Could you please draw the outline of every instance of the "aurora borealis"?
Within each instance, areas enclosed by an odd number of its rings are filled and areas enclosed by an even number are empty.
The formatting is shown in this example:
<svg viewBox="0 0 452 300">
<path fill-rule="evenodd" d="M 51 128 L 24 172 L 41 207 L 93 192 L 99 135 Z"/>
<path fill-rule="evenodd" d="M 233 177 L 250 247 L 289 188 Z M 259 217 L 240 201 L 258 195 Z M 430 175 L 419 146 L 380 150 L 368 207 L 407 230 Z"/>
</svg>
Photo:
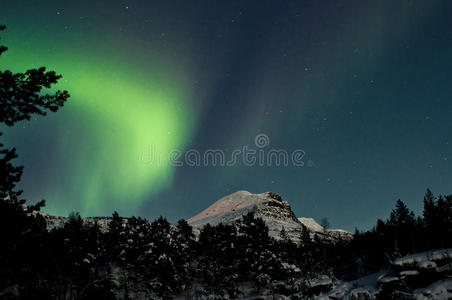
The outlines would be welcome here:
<svg viewBox="0 0 452 300">
<path fill-rule="evenodd" d="M 146 66 L 149 70 L 160 70 L 151 72 L 122 63 L 120 57 L 103 53 L 101 49 L 86 48 L 79 51 L 69 50 L 77 47 L 73 41 L 53 43 L 50 39 L 46 41 L 15 40 L 11 38 L 8 52 L 2 63 L 16 71 L 44 65 L 61 73 L 64 77 L 58 88 L 70 90 L 74 101 L 68 103 L 68 112 L 49 117 L 55 119 L 46 125 L 44 120 L 36 120 L 34 124 L 24 124 L 16 138 L 21 139 L 25 136 L 33 144 L 42 142 L 43 135 L 52 140 L 56 149 L 42 149 L 46 152 L 54 150 L 55 157 L 49 157 L 47 152 L 40 159 L 40 167 L 48 163 L 63 166 L 68 166 L 67 171 L 58 169 L 53 175 L 56 182 L 47 182 L 47 178 L 43 178 L 42 185 L 49 185 L 46 191 L 52 191 L 56 185 L 68 190 L 80 199 L 77 209 L 86 214 L 102 214 L 107 209 L 132 207 L 131 212 L 135 210 L 143 196 L 165 185 L 171 179 L 172 171 L 168 165 L 149 166 L 140 162 L 139 155 L 150 145 L 155 146 L 157 151 L 163 152 L 184 146 L 185 138 L 190 132 L 190 123 L 187 116 L 191 109 L 182 105 L 190 90 L 181 91 L 185 83 L 178 78 L 177 67 L 168 65 L 154 66 L 147 61 Z M 56 213 L 66 214 L 73 202 L 50 200 L 56 198 L 67 198 L 59 191 L 47 193 L 50 207 Z"/>
<path fill-rule="evenodd" d="M 422 195 L 428 186 L 436 193 L 450 193 L 452 186 L 452 120 L 449 115 L 452 110 L 452 4 L 448 1 L 229 1 L 53 1 L 20 0 L 1 4 L 0 22 L 9 28 L 1 35 L 1 44 L 10 48 L 0 59 L 0 68 L 18 71 L 43 65 L 63 75 L 59 88 L 67 89 L 72 96 L 62 110 L 6 130 L 2 138 L 5 145 L 18 147 L 19 163 L 25 166 L 21 187 L 30 202 L 47 199 L 47 212 L 63 215 L 75 210 L 85 215 L 110 215 L 112 211 L 149 217 L 164 216 L 172 220 L 191 217 L 224 195 L 242 189 L 257 193 L 268 191 L 280 193 L 291 205 L 297 215 L 317 218 L 327 217 L 333 226 L 348 229 L 370 226 L 377 217 L 385 216 L 399 197 L 417 212 L 421 209 Z M 303 149 L 310 164 L 303 167 L 247 166 L 217 167 L 173 167 L 166 163 L 159 165 L 144 164 L 139 156 L 152 145 L 161 154 L 173 149 L 188 150 L 223 149 L 227 152 L 245 145 L 254 145 L 254 137 L 261 133 L 268 134 L 272 147 L 289 150 Z"/>
</svg>

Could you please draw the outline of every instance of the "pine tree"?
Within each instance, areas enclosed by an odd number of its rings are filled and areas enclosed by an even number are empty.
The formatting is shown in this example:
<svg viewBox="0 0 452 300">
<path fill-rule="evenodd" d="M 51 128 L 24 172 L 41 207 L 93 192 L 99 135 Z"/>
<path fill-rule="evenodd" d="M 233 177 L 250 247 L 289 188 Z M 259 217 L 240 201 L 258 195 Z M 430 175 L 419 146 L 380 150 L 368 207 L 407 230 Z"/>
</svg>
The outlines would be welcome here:
<svg viewBox="0 0 452 300">
<path fill-rule="evenodd" d="M 23 168 L 19 166 L 14 166 L 12 162 L 17 156 L 15 148 L 7 149 L 0 143 L 0 235 L 2 239 L 2 244 L 0 248 L 0 288 L 4 287 L 4 284 L 14 285 L 20 281 L 30 281 L 37 278 L 44 257 L 43 244 L 47 237 L 46 224 L 44 217 L 37 212 L 46 204 L 42 201 L 35 205 L 25 206 L 25 200 L 17 199 L 21 195 L 21 191 L 16 190 L 16 185 L 20 180 Z M 32 115 L 44 115 L 48 110 L 56 111 L 62 106 L 70 95 L 65 91 L 58 91 L 52 94 L 46 92 L 62 77 L 52 71 L 48 72 L 43 66 L 42 68 L 29 70 L 24 73 L 14 73 L 8 70 L 0 71 L 0 123 L 10 127 L 21 120 L 29 120 Z M 8 49 L 4 46 L 0 46 L 0 56 Z M 5 30 L 5 26 L 0 26 L 0 32 Z M 34 255 L 29 255 L 32 248 Z"/>
<path fill-rule="evenodd" d="M 239 267 L 239 273 L 243 280 L 253 280 L 259 288 L 266 285 L 271 280 L 272 275 L 281 273 L 281 265 L 277 258 L 276 254 L 270 250 L 274 249 L 273 242 L 269 235 L 268 227 L 262 219 L 258 217 L 256 218 L 252 210 L 248 214 L 244 215 L 238 223 L 239 241 L 239 251 L 245 256 Z"/>
<path fill-rule="evenodd" d="M 423 200 L 424 204 L 423 216 L 426 227 L 428 227 L 432 226 L 435 222 L 436 217 L 435 206 L 435 202 L 436 200 L 433 194 L 430 189 L 427 189 L 426 193 Z"/>
<path fill-rule="evenodd" d="M 8 70 L 4 71 L 0 71 L 0 122 L 8 126 L 12 126 L 16 123 L 23 120 L 29 120 L 32 114 L 45 115 L 47 110 L 55 112 L 62 106 L 69 96 L 68 91 L 61 91 L 57 90 L 54 94 L 45 93 L 42 89 L 48 89 L 53 85 L 57 83 L 61 76 L 52 71 L 46 71 L 45 66 L 38 69 L 31 69 L 23 73 L 13 73 Z M 22 193 L 14 188 L 19 181 L 22 174 L 22 167 L 12 166 L 11 160 L 17 157 L 16 148 L 8 149 L 4 149 L 2 144 L 0 144 L 0 199 L 9 198 L 15 200 Z M 0 46 L 0 56 L 8 49 L 4 46 Z M 0 32 L 5 30 L 6 26 L 0 26 Z"/>
<path fill-rule="evenodd" d="M 448 238 L 452 236 L 452 195 L 447 195 L 443 198 L 445 198 L 445 202 L 444 206 L 445 206 L 443 210 L 445 211 L 445 228 L 444 232 L 445 232 L 444 236 L 445 240 L 444 247 L 451 248 L 452 246 L 452 239 Z"/>
<path fill-rule="evenodd" d="M 238 289 L 236 288 L 239 275 L 239 264 L 245 258 L 238 248 L 237 230 L 234 225 L 225 225 L 220 223 L 216 226 L 212 226 L 208 224 L 203 227 L 200 234 L 198 244 L 198 258 L 200 274 L 203 279 L 204 287 L 208 292 L 220 295 L 228 296 L 232 298 L 237 298 Z"/>
<path fill-rule="evenodd" d="M 414 213 L 410 211 L 406 205 L 399 199 L 398 199 L 396 203 L 396 207 L 391 212 L 389 220 L 389 224 L 394 225 L 392 226 L 398 227 L 406 225 L 412 225 L 416 222 L 415 221 Z"/>
<path fill-rule="evenodd" d="M 105 254 L 108 261 L 115 263 L 124 264 L 126 258 L 127 250 L 127 246 L 126 225 L 124 219 L 120 217 L 118 213 L 115 211 L 112 216 L 112 218 L 108 225 L 108 231 L 105 238 L 106 248 Z"/>
<path fill-rule="evenodd" d="M 413 212 L 409 210 L 407 206 L 399 199 L 398 199 L 396 203 L 396 207 L 391 211 L 390 217 L 387 223 L 389 226 L 389 232 L 392 237 L 393 241 L 393 249 L 395 255 L 404 255 L 415 252 L 416 248 L 415 235 L 419 233 L 417 231 L 416 220 Z"/>
<path fill-rule="evenodd" d="M 288 234 L 283 225 L 280 232 L 280 237 L 282 242 L 287 242 L 289 239 Z"/>
<path fill-rule="evenodd" d="M 432 196 L 428 199 L 426 194 L 427 201 L 424 199 L 424 221 L 426 240 L 428 241 L 431 248 L 443 248 L 448 246 L 446 245 L 451 245 L 450 239 L 449 237 L 452 230 L 451 217 L 452 219 L 452 209 L 450 196 L 440 196 L 436 199 Z"/>
<path fill-rule="evenodd" d="M 57 74 L 53 71 L 46 71 L 45 66 L 38 69 L 30 69 L 23 73 L 13 73 L 8 70 L 4 71 L 0 71 L 0 122 L 10 126 L 14 125 L 17 121 L 29 120 L 32 114 L 45 115 L 47 110 L 55 112 L 62 107 L 69 96 L 68 92 L 57 90 L 54 94 L 42 93 L 42 89 L 49 89 L 52 85 L 57 83 L 62 76 Z M 0 45 L 0 55 L 4 53 L 8 48 Z M 5 30 L 6 26 L 0 26 L 0 31 Z"/>
<path fill-rule="evenodd" d="M 145 259 L 145 253 L 149 248 L 149 244 L 151 241 L 151 232 L 150 225 L 148 221 L 139 217 L 138 218 L 133 216 L 128 220 L 126 228 L 127 236 L 126 242 L 127 244 L 127 250 L 125 255 L 127 263 L 141 267 Z"/>
<path fill-rule="evenodd" d="M 177 271 L 174 261 L 177 246 L 173 240 L 171 227 L 168 221 L 164 217 L 160 217 L 150 225 L 150 241 L 144 262 L 147 269 L 146 276 L 148 276 L 151 290 L 155 292 L 160 297 L 166 297 L 180 290 L 176 276 Z"/>
<path fill-rule="evenodd" d="M 21 195 L 22 191 L 15 190 L 16 183 L 19 182 L 23 172 L 23 167 L 19 166 L 14 166 L 11 161 L 17 157 L 16 150 L 15 148 L 9 149 L 3 149 L 4 145 L 0 143 L 0 199 L 5 199 L 7 198 L 15 200 Z M 2 134 L 0 131 L 0 138 Z"/>
<path fill-rule="evenodd" d="M 44 242 L 47 234 L 45 218 L 39 212 L 41 208 L 45 205 L 45 200 L 33 205 L 27 206 L 23 200 L 7 198 L 0 200 L 0 234 L 1 238 L 0 257 L 0 288 L 4 288 L 6 284 L 12 284 L 30 281 L 38 276 L 43 257 L 46 251 Z M 33 255 L 30 255 L 30 249 L 33 249 Z"/>
<path fill-rule="evenodd" d="M 280 260 L 288 264 L 292 264 L 294 263 L 296 259 L 297 247 L 296 245 L 289 236 L 289 235 L 284 226 L 282 226 L 282 228 L 280 232 L 280 240 L 278 241 L 274 241 L 277 247 L 273 252 L 277 253 Z"/>
<path fill-rule="evenodd" d="M 186 290 L 191 281 L 194 271 L 192 268 L 192 263 L 194 259 L 195 251 L 194 253 L 195 237 L 192 228 L 185 220 L 181 219 L 178 222 L 173 233 L 173 239 L 176 246 L 175 251 L 174 259 L 174 263 L 176 271 L 175 281 L 179 289 L 184 289 Z"/>
</svg>

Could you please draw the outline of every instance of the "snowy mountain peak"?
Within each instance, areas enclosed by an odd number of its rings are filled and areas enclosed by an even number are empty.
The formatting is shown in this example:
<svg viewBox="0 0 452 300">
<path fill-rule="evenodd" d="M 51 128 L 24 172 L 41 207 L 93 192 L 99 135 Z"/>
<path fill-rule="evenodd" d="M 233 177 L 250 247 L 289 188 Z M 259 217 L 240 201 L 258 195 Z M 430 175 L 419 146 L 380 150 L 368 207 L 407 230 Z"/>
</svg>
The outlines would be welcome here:
<svg viewBox="0 0 452 300">
<path fill-rule="evenodd" d="M 253 194 L 247 191 L 238 191 L 234 193 L 224 197 L 220 199 L 203 211 L 197 215 L 189 219 L 188 222 L 191 223 L 223 214 L 230 213 L 240 210 L 248 208 L 252 208 L 253 206 L 260 205 L 266 202 L 276 200 L 271 197 L 272 193 Z"/>
<path fill-rule="evenodd" d="M 297 218 L 293 212 L 288 202 L 282 200 L 279 195 L 271 192 L 267 192 L 258 194 L 253 194 L 247 191 L 239 191 L 220 199 L 200 213 L 188 220 L 188 221 L 197 232 L 206 224 L 216 225 L 220 223 L 227 224 L 233 224 L 242 218 L 242 216 L 252 211 L 259 217 L 263 219 L 269 228 L 269 234 L 275 238 L 279 239 L 283 227 L 289 238 L 296 242 L 299 241 L 304 225 L 311 232 L 311 236 L 316 235 L 321 239 L 328 240 L 351 239 L 351 234 L 341 230 L 326 230 L 321 226 L 312 218 Z"/>
<path fill-rule="evenodd" d="M 305 226 L 309 229 L 313 231 L 318 231 L 316 232 L 324 231 L 324 227 L 323 227 L 319 224 L 312 218 L 301 217 L 297 219 Z"/>
</svg>

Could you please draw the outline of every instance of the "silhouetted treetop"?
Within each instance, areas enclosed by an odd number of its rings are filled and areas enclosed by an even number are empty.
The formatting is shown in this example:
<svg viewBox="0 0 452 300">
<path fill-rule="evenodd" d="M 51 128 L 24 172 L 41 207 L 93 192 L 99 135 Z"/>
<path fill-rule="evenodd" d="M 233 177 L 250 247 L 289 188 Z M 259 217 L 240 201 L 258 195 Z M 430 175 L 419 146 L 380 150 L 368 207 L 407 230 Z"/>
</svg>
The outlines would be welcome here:
<svg viewBox="0 0 452 300">
<path fill-rule="evenodd" d="M 19 121 L 24 120 L 29 120 L 32 114 L 45 115 L 47 110 L 55 112 L 60 108 L 69 97 L 69 92 L 57 90 L 53 93 L 43 92 L 43 88 L 50 89 L 52 85 L 57 83 L 62 76 L 57 74 L 53 71 L 47 71 L 45 67 L 39 67 L 41 68 L 28 70 L 23 73 L 14 73 L 8 70 L 4 71 L 0 71 L 0 122 L 10 126 Z M 8 49 L 4 46 L 0 46 L 0 55 Z M 0 31 L 4 30 L 6 26 L 0 26 Z"/>
<path fill-rule="evenodd" d="M 395 226 L 406 225 L 410 225 L 415 223 L 415 218 L 414 213 L 410 211 L 406 205 L 399 199 L 398 199 L 396 203 L 396 207 L 392 210 L 390 215 L 389 222 L 390 224 Z"/>
<path fill-rule="evenodd" d="M 45 115 L 47 110 L 55 112 L 62 106 L 69 96 L 69 92 L 58 90 L 52 93 L 48 90 L 62 77 L 53 71 L 46 71 L 45 67 L 40 68 L 27 70 L 23 73 L 14 73 L 9 70 L 4 71 L 0 70 L 0 122 L 10 126 L 21 120 L 29 120 L 31 115 L 36 114 L 41 115 Z M 4 198 L 8 197 L 14 201 L 22 192 L 15 190 L 16 183 L 20 180 L 23 169 L 21 166 L 15 166 L 10 162 L 17 157 L 16 148 L 8 149 L 4 149 L 2 144 L 0 144 L 0 198 Z M 0 46 L 0 56 L 8 49 L 4 46 Z M 0 31 L 5 30 L 5 26 L 0 24 Z"/>
</svg>

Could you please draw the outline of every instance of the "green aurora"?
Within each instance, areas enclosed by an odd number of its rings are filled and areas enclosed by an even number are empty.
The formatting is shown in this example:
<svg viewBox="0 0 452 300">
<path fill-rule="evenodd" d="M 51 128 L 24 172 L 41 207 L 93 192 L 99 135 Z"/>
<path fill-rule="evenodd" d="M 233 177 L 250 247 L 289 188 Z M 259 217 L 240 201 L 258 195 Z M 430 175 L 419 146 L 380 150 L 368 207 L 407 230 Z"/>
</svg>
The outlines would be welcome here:
<svg viewBox="0 0 452 300">
<path fill-rule="evenodd" d="M 69 196 L 58 192 L 65 189 L 54 190 L 53 184 L 49 185 L 42 196 L 48 201 L 47 211 L 59 215 L 67 215 L 70 211 L 78 210 L 85 215 L 98 215 L 114 209 L 127 213 L 134 213 L 140 206 L 141 202 L 171 183 L 173 169 L 163 155 L 161 162 L 151 161 L 147 158 L 150 150 L 164 155 L 173 149 L 182 149 L 191 133 L 190 109 L 186 107 L 188 90 L 181 79 L 181 74 L 168 73 L 164 70 L 178 70 L 173 65 L 161 63 L 156 67 L 148 63 L 146 69 L 151 70 L 147 74 L 126 64 L 117 63 L 122 59 L 120 55 L 112 56 L 90 51 L 78 52 L 76 45 L 60 43 L 51 49 L 44 47 L 41 43 L 28 39 L 24 42 L 4 38 L 2 42 L 10 48 L 0 60 L 0 68 L 16 71 L 24 71 L 30 68 L 44 66 L 63 75 L 57 88 L 69 90 L 71 98 L 61 112 L 34 120 L 33 127 L 43 130 L 40 134 L 46 136 L 57 135 L 56 155 L 48 160 L 65 167 L 54 172 L 52 183 L 56 182 L 74 192 L 80 203 L 74 207 L 73 201 L 61 200 Z M 34 134 L 25 125 L 13 130 L 22 130 L 21 135 L 13 135 L 12 145 L 15 137 Z M 45 122 L 48 118 L 59 119 L 59 122 Z M 20 157 L 24 149 L 18 149 Z"/>
</svg>

